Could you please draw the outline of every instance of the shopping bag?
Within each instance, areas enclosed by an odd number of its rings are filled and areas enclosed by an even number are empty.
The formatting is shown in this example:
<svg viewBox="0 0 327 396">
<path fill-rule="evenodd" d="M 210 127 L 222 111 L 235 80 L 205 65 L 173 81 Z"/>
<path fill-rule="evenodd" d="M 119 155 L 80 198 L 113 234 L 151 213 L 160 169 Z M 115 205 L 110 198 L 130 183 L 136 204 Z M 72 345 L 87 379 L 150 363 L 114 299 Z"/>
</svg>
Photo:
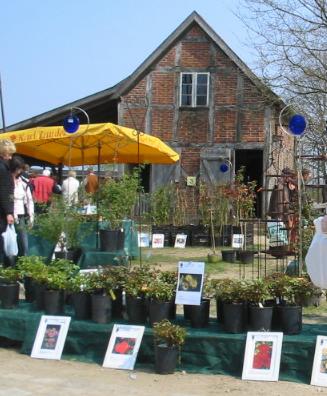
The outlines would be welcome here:
<svg viewBox="0 0 327 396">
<path fill-rule="evenodd" d="M 2 233 L 4 252 L 7 256 L 16 256 L 18 253 L 17 236 L 14 225 L 10 224 L 11 225 L 7 225 L 6 231 Z"/>
</svg>

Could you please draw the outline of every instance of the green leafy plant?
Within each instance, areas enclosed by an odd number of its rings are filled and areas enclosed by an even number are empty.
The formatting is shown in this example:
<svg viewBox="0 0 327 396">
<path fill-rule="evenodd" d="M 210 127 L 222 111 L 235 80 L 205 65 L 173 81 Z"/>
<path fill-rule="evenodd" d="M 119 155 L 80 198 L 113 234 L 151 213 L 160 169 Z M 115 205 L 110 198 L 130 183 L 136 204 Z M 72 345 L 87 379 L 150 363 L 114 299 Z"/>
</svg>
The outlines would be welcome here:
<svg viewBox="0 0 327 396">
<path fill-rule="evenodd" d="M 120 227 L 123 219 L 132 217 L 132 212 L 137 200 L 139 188 L 139 181 L 138 170 L 134 170 L 131 174 L 126 174 L 120 179 L 116 179 L 110 178 L 100 185 L 100 188 L 98 192 L 98 212 L 104 221 L 108 221 L 113 229 Z"/>
<path fill-rule="evenodd" d="M 169 320 L 165 319 L 159 322 L 153 324 L 153 332 L 155 340 L 157 344 L 163 344 L 169 347 L 173 347 L 177 346 L 179 347 L 184 344 L 187 334 L 186 329 L 178 325 L 173 325 Z"/>
<path fill-rule="evenodd" d="M 166 225 L 172 223 L 172 213 L 173 209 L 172 207 L 174 200 L 174 193 L 173 186 L 170 184 L 159 188 L 151 194 L 150 199 L 150 211 L 149 213 L 151 221 L 156 225 Z"/>
<path fill-rule="evenodd" d="M 22 278 L 27 277 L 34 278 L 36 274 L 40 273 L 41 272 L 45 269 L 46 269 L 46 265 L 43 257 L 37 256 L 22 256 L 18 258 L 17 263 L 17 268 L 20 273 Z"/>
<path fill-rule="evenodd" d="M 246 282 L 237 280 L 228 279 L 224 281 L 217 283 L 215 291 L 215 296 L 221 300 L 225 302 L 232 303 L 238 303 L 242 302 L 246 300 Z"/>
<path fill-rule="evenodd" d="M 156 279 L 157 275 L 154 267 L 150 267 L 150 265 L 144 264 L 142 266 L 138 266 L 134 267 L 131 271 L 129 271 L 126 277 L 126 281 L 124 287 L 127 295 L 135 297 L 141 297 L 146 295 L 152 282 Z"/>
<path fill-rule="evenodd" d="M 246 282 L 245 287 L 245 294 L 246 300 L 252 303 L 257 305 L 261 304 L 259 303 L 264 304 L 265 300 L 269 299 L 271 296 L 268 285 L 267 281 L 263 279 L 253 279 L 255 280 L 248 281 Z"/>
<path fill-rule="evenodd" d="M 68 250 L 77 248 L 86 235 L 86 229 L 84 232 L 81 228 L 81 224 L 85 222 L 84 218 L 78 214 L 75 207 L 65 205 L 65 204 L 61 196 L 60 196 L 53 199 L 52 204 L 46 213 L 38 214 L 35 219 L 34 225 L 31 231 L 32 234 L 43 238 L 53 243 L 59 242 L 62 252 L 65 248 Z"/>
<path fill-rule="evenodd" d="M 65 290 L 67 287 L 68 282 L 68 278 L 67 273 L 64 272 L 54 267 L 48 267 L 47 276 L 44 282 L 45 285 L 48 290 Z"/>
<path fill-rule="evenodd" d="M 90 293 L 92 289 L 89 280 L 89 274 L 83 274 L 79 273 L 74 276 L 68 279 L 67 282 L 67 290 L 70 292 L 74 293 L 85 292 Z"/>
<path fill-rule="evenodd" d="M 157 278 L 158 279 L 153 279 L 151 283 L 148 285 L 146 293 L 147 296 L 158 301 L 164 302 L 168 302 L 172 299 L 175 290 L 172 285 Z"/>
<path fill-rule="evenodd" d="M 21 281 L 21 276 L 20 272 L 16 268 L 10 267 L 6 268 L 0 268 L 0 282 L 4 284 L 10 284 L 18 282 L 20 279 Z"/>
</svg>

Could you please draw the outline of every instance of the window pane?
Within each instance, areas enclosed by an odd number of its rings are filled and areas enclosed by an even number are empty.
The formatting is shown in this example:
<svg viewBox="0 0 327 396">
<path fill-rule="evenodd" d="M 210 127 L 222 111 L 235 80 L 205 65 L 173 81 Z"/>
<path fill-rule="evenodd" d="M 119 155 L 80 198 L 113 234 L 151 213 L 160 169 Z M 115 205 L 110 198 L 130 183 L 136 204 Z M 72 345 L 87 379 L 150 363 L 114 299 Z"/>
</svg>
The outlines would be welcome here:
<svg viewBox="0 0 327 396">
<path fill-rule="evenodd" d="M 197 95 L 201 95 L 206 96 L 207 94 L 207 86 L 201 85 L 197 87 Z"/>
<path fill-rule="evenodd" d="M 192 93 L 192 85 L 182 85 L 182 95 L 186 94 L 187 95 L 191 95 Z"/>
<path fill-rule="evenodd" d="M 197 83 L 198 85 L 201 84 L 207 85 L 208 81 L 208 75 L 206 74 L 197 74 Z"/>
<path fill-rule="evenodd" d="M 182 74 L 182 84 L 192 84 L 192 76 L 193 78 L 192 74 Z"/>
<path fill-rule="evenodd" d="M 196 101 L 196 105 L 199 106 L 206 106 L 207 104 L 207 96 L 197 96 Z"/>
<path fill-rule="evenodd" d="M 184 106 L 191 106 L 192 104 L 192 96 L 190 95 L 182 95 L 181 101 L 181 105 Z"/>
</svg>

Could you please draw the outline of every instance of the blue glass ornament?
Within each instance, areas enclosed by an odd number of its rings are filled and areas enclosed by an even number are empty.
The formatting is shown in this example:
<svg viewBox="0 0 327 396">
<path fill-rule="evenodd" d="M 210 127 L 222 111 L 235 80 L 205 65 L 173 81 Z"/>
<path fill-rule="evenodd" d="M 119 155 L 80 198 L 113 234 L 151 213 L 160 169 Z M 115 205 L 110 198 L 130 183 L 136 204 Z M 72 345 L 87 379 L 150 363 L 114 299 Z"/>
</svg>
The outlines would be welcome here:
<svg viewBox="0 0 327 396">
<path fill-rule="evenodd" d="M 227 163 L 222 163 L 219 168 L 222 173 L 226 173 L 229 169 L 229 167 Z"/>
<path fill-rule="evenodd" d="M 306 121 L 305 119 L 302 115 L 298 114 L 294 114 L 296 115 L 292 116 L 289 122 L 289 129 L 292 133 L 293 135 L 298 136 L 302 135 L 306 127 Z"/>
<path fill-rule="evenodd" d="M 63 122 L 63 126 L 64 130 L 68 133 L 75 133 L 79 128 L 80 122 L 78 117 L 74 115 L 70 115 L 66 117 L 65 117 Z"/>
</svg>

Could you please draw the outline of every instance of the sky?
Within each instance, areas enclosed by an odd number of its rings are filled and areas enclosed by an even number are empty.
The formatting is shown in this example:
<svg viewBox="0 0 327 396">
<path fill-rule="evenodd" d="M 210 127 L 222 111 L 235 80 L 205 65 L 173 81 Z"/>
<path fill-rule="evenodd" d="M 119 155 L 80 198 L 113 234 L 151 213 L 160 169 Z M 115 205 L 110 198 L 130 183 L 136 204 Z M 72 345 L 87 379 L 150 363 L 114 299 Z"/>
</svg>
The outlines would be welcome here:
<svg viewBox="0 0 327 396">
<path fill-rule="evenodd" d="M 246 44 L 246 30 L 242 23 L 234 14 L 239 0 L 54 0 L 0 0 L 1 19 L 0 30 L 0 71 L 2 86 L 3 106 L 6 126 L 16 123 L 113 86 L 131 74 L 195 9 L 207 22 L 250 68 L 253 63 L 253 55 Z"/>
</svg>

